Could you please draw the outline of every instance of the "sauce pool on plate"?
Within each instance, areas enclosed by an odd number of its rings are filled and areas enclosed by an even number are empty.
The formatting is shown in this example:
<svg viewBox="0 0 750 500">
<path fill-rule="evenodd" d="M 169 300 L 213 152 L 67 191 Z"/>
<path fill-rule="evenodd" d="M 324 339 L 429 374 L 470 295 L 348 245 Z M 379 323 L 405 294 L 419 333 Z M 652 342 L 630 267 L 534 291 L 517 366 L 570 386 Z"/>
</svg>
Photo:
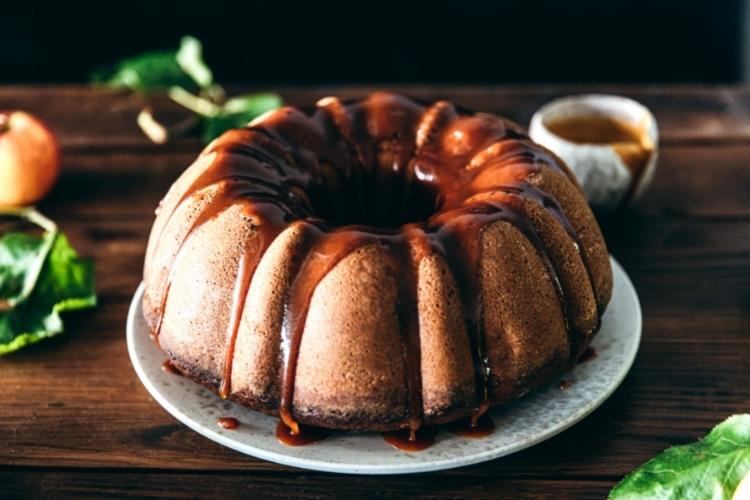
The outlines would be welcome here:
<svg viewBox="0 0 750 500">
<path fill-rule="evenodd" d="M 298 446 L 303 446 L 315 443 L 326 439 L 333 431 L 327 429 L 316 427 L 299 425 L 299 433 L 295 434 L 292 431 L 282 420 L 279 420 L 276 428 L 275 435 L 279 442 L 284 445 L 293 447 Z"/>
<path fill-rule="evenodd" d="M 476 419 L 476 422 L 472 422 L 472 419 L 466 419 L 455 422 L 446 426 L 446 429 L 453 434 L 474 439 L 479 439 L 491 435 L 495 429 L 495 425 L 490 416 L 485 413 Z"/>
<path fill-rule="evenodd" d="M 221 427 L 229 430 L 237 428 L 239 425 L 239 421 L 232 417 L 222 417 L 217 420 L 217 424 Z"/>
<path fill-rule="evenodd" d="M 568 141 L 579 144 L 610 145 L 620 157 L 625 165 L 630 169 L 634 179 L 638 179 L 643 170 L 654 151 L 654 146 L 644 128 L 614 117 L 601 115 L 592 115 L 590 116 L 571 116 L 552 120 L 544 125 L 554 134 Z"/>
<path fill-rule="evenodd" d="M 437 427 L 422 427 L 412 433 L 409 429 L 404 429 L 396 431 L 386 432 L 383 433 L 384 440 L 393 447 L 399 450 L 409 452 L 416 452 L 425 450 L 433 445 L 438 431 Z"/>
</svg>

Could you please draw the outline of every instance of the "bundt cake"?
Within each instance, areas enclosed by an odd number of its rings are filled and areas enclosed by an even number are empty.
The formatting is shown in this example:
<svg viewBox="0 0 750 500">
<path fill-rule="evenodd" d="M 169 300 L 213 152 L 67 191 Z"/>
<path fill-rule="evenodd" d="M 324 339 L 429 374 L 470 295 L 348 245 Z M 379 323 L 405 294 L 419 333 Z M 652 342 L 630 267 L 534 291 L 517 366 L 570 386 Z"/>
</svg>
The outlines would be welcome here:
<svg viewBox="0 0 750 500">
<path fill-rule="evenodd" d="M 143 310 L 154 336 L 177 370 L 235 402 L 279 417 L 295 433 L 300 423 L 329 428 L 384 431 L 476 418 L 490 407 L 513 400 L 561 373 L 581 354 L 595 334 L 613 287 L 608 253 L 599 228 L 572 174 L 559 158 L 530 140 L 522 128 L 498 116 L 470 112 L 443 100 L 426 106 L 393 93 L 376 93 L 361 101 L 347 102 L 328 96 L 309 109 L 285 107 L 259 117 L 245 128 L 227 132 L 209 145 L 171 188 L 157 210 L 145 261 Z"/>
</svg>

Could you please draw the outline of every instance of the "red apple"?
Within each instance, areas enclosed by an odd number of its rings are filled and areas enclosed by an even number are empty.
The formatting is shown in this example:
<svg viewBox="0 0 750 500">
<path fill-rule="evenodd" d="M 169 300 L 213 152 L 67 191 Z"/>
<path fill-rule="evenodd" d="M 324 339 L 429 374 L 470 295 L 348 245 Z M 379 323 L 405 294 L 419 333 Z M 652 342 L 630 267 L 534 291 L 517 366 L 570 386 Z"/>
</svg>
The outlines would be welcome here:
<svg viewBox="0 0 750 500">
<path fill-rule="evenodd" d="M 58 176 L 60 168 L 60 155 L 58 143 L 52 132 L 42 121 L 28 113 L 21 111 L 0 111 L 0 205 L 11 206 L 20 206 L 32 204 L 38 201 L 49 192 Z"/>
</svg>

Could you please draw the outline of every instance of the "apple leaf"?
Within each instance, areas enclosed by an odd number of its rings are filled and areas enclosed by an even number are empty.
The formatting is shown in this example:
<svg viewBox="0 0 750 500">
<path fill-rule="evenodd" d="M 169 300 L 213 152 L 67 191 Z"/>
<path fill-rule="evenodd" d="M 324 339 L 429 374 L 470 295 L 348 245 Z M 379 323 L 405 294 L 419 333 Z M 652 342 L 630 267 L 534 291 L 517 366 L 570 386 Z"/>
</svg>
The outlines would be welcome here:
<svg viewBox="0 0 750 500">
<path fill-rule="evenodd" d="M 175 56 L 176 61 L 185 73 L 190 76 L 195 83 L 202 89 L 210 88 L 213 84 L 213 73 L 203 60 L 203 51 L 201 42 L 192 36 L 184 36 L 181 41 L 181 45 Z"/>
<path fill-rule="evenodd" d="M 34 210 L 7 208 L 0 211 L 0 215 L 14 219 L 25 220 L 44 229 L 44 233 L 41 237 L 19 232 L 9 232 L 0 236 L 0 312 L 10 310 L 29 296 L 35 285 L 42 267 L 58 233 L 57 227 L 53 222 Z"/>
<path fill-rule="evenodd" d="M 149 52 L 122 60 L 111 68 L 106 68 L 96 71 L 92 76 L 93 82 L 112 88 L 127 88 L 134 91 L 148 93 L 148 92 L 163 91 L 175 86 L 186 88 L 190 90 L 208 88 L 213 85 L 213 76 L 211 71 L 203 60 L 201 43 L 192 36 L 184 36 L 179 50 L 157 51 Z"/>
<path fill-rule="evenodd" d="M 203 139 L 208 142 L 230 129 L 244 126 L 260 114 L 283 105 L 279 95 L 269 93 L 247 94 L 226 99 L 223 88 L 214 82 L 213 73 L 204 61 L 202 44 L 194 37 L 184 36 L 178 50 L 147 53 L 122 61 L 112 68 L 94 74 L 94 82 L 115 88 L 126 88 L 143 93 L 160 92 L 195 114 L 190 119 L 169 129 L 157 121 L 150 107 L 144 108 L 139 116 L 138 124 L 152 141 L 162 143 L 185 132 L 185 123 L 191 126 L 200 123 Z"/>
<path fill-rule="evenodd" d="M 139 92 L 152 92 L 166 89 L 172 86 L 181 86 L 192 88 L 196 86 L 190 76 L 188 76 L 177 62 L 173 50 L 163 52 L 151 52 L 127 59 L 122 61 L 112 68 L 97 71 L 91 76 L 94 83 L 113 88 L 125 88 Z"/>
<path fill-rule="evenodd" d="M 27 345 L 63 332 L 61 312 L 93 306 L 96 302 L 93 266 L 91 260 L 79 258 L 64 236 L 50 223 L 41 236 L 20 232 L 7 232 L 0 239 L 0 355 L 14 351 Z M 34 222 L 49 221 L 32 209 L 2 213 L 24 218 Z"/>
<path fill-rule="evenodd" d="M 611 492 L 609 496 L 610 500 L 648 499 L 731 499 L 737 486 L 744 476 L 750 472 L 750 414 L 734 415 L 718 425 L 704 439 L 691 444 L 669 448 L 623 479 Z"/>
</svg>

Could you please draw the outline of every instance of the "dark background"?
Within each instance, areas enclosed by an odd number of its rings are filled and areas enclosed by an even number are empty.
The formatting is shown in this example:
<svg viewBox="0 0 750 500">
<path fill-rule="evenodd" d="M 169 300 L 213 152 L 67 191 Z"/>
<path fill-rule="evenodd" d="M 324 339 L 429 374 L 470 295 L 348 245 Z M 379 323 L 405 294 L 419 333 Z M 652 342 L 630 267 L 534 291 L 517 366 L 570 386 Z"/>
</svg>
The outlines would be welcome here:
<svg viewBox="0 0 750 500">
<path fill-rule="evenodd" d="M 182 34 L 193 34 L 204 42 L 207 61 L 221 83 L 264 83 L 448 82 L 455 83 L 530 82 L 734 82 L 743 81 L 745 8 L 744 0 L 530 1 L 517 0 L 501 1 L 457 0 L 441 2 L 342 2 L 338 4 L 273 2 L 187 1 L 174 4 L 151 1 L 80 3 L 64 2 L 46 3 L 13 0 L 5 3 L 0 14 L 0 82 L 84 82 L 93 68 L 148 49 L 176 47 Z"/>
</svg>

